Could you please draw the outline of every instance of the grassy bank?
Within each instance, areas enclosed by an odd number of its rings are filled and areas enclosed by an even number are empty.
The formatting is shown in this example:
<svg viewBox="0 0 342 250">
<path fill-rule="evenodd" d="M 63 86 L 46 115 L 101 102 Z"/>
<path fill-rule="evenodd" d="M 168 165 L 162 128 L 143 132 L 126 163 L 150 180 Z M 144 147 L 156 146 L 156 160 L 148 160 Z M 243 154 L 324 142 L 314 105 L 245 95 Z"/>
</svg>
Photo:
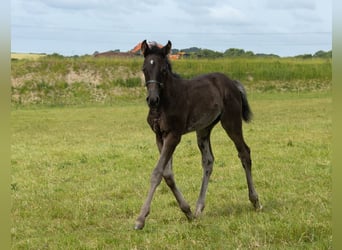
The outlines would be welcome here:
<svg viewBox="0 0 342 250">
<path fill-rule="evenodd" d="M 215 157 L 214 171 L 209 186 L 206 208 L 202 217 L 189 224 L 177 206 L 175 199 L 164 183 L 158 188 L 145 229 L 138 232 L 133 230 L 133 225 L 149 187 L 149 178 L 158 156 L 153 134 L 145 121 L 147 108 L 143 100 L 116 102 L 112 106 L 14 109 L 11 118 L 12 140 L 12 212 L 13 226 L 12 233 L 13 249 L 331 249 L 332 234 L 331 219 L 331 100 L 330 94 L 320 93 L 299 94 L 291 93 L 253 93 L 250 97 L 250 103 L 255 115 L 252 123 L 244 126 L 245 137 L 252 151 L 254 180 L 265 211 L 258 213 L 254 212 L 248 200 L 246 181 L 234 147 L 219 124 L 212 132 L 212 144 Z M 185 197 L 194 208 L 199 191 L 202 173 L 199 154 L 194 133 L 184 136 L 174 155 L 174 167 L 176 180 Z"/>
<path fill-rule="evenodd" d="M 110 104 L 123 99 L 133 100 L 142 98 L 145 94 L 144 79 L 141 72 L 142 58 L 109 58 L 77 57 L 67 58 L 55 55 L 41 57 L 34 60 L 25 59 L 12 61 L 12 105 L 29 105 L 34 104 L 54 106 L 60 106 L 92 104 Z M 172 62 L 174 70 L 184 78 L 191 78 L 197 75 L 217 71 L 224 73 L 243 82 L 249 92 L 299 92 L 328 91 L 331 86 L 331 60 L 315 58 L 309 59 L 287 58 L 227 58 L 223 59 L 185 59 Z"/>
</svg>

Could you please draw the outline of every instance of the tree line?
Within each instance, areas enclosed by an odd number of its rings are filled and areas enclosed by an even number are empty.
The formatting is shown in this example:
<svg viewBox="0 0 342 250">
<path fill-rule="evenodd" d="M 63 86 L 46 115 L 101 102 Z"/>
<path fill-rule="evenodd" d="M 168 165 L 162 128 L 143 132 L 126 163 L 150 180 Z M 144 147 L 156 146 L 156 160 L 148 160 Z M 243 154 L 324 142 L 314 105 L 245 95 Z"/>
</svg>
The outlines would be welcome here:
<svg viewBox="0 0 342 250">
<path fill-rule="evenodd" d="M 246 51 L 242 49 L 234 48 L 230 48 L 223 52 L 220 52 L 208 49 L 203 49 L 196 47 L 193 47 L 189 48 L 180 50 L 176 49 L 172 49 L 172 54 L 182 53 L 184 57 L 197 58 L 211 58 L 234 57 L 270 57 L 279 58 L 280 56 L 275 54 L 255 53 L 251 51 Z M 320 50 L 313 54 L 304 54 L 295 56 L 293 57 L 306 59 L 313 58 L 332 58 L 332 50 L 328 51 L 326 51 Z"/>
</svg>

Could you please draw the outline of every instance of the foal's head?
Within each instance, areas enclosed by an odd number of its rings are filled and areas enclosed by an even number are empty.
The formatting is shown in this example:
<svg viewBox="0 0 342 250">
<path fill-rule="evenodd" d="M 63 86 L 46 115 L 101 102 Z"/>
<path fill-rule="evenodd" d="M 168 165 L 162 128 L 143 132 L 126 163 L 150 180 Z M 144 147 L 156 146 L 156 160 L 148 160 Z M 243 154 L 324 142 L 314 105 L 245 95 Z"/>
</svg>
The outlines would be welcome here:
<svg viewBox="0 0 342 250">
<path fill-rule="evenodd" d="M 156 46 L 149 47 L 145 39 L 141 46 L 141 50 L 145 58 L 143 65 L 143 72 L 145 77 L 146 85 L 148 91 L 148 95 L 146 99 L 149 107 L 155 108 L 159 106 L 160 102 L 160 96 L 163 86 L 167 79 L 169 72 L 171 72 L 171 66 L 166 56 L 170 53 L 171 47 L 171 42 L 169 41 L 164 47 L 160 48 Z"/>
</svg>

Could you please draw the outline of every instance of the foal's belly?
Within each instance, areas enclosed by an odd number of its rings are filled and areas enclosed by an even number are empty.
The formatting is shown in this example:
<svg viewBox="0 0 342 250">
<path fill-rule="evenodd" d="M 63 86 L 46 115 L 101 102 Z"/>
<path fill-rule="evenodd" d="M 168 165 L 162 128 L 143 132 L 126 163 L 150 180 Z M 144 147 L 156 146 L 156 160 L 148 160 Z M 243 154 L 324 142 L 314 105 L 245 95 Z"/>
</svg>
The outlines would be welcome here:
<svg viewBox="0 0 342 250">
<path fill-rule="evenodd" d="M 195 108 L 192 114 L 188 117 L 186 129 L 187 129 L 187 132 L 204 129 L 205 128 L 213 124 L 221 114 L 221 109 L 220 111 L 219 105 L 213 105 L 212 108 L 207 107 L 207 108 L 203 110 L 197 109 Z"/>
</svg>

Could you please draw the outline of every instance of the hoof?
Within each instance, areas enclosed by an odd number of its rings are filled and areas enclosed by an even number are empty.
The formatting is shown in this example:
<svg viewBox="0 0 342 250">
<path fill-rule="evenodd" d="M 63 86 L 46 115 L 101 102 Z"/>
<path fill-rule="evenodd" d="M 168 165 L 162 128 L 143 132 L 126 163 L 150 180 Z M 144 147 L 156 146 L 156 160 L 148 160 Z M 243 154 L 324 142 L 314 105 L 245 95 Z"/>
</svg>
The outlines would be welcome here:
<svg viewBox="0 0 342 250">
<path fill-rule="evenodd" d="M 253 204 L 255 211 L 258 211 L 256 212 L 261 211 L 262 211 L 263 207 L 260 203 L 261 202 L 257 201 L 254 203 Z"/>
<path fill-rule="evenodd" d="M 144 227 L 144 223 L 138 222 L 138 220 L 135 224 L 134 229 L 137 230 L 142 230 Z"/>
<path fill-rule="evenodd" d="M 186 213 L 186 218 L 187 216 L 188 221 L 192 221 L 194 218 L 194 216 L 191 211 L 188 213 Z"/>
<path fill-rule="evenodd" d="M 196 211 L 195 214 L 195 218 L 197 218 L 201 215 L 203 211 L 205 206 L 203 205 L 197 205 Z"/>
<path fill-rule="evenodd" d="M 200 210 L 196 210 L 194 217 L 197 218 L 199 218 L 202 213 L 202 211 Z"/>
<path fill-rule="evenodd" d="M 259 212 L 263 210 L 263 207 L 260 203 L 259 206 L 255 208 L 255 211 Z"/>
</svg>

